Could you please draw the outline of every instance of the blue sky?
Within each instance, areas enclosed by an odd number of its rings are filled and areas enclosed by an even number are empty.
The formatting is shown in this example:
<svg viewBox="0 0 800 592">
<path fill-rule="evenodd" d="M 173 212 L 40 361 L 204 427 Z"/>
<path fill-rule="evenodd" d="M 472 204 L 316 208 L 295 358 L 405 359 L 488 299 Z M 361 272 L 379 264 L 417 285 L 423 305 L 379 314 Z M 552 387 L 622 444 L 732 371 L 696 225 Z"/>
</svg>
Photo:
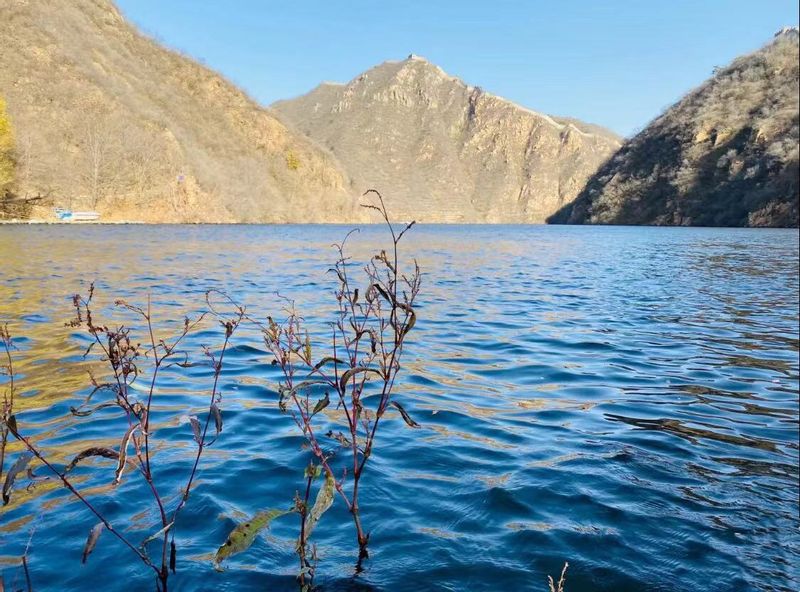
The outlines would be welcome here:
<svg viewBox="0 0 800 592">
<path fill-rule="evenodd" d="M 346 82 L 361 72 L 387 59 L 403 59 L 411 52 L 425 57 L 453 75 L 534 110 L 573 117 L 604 125 L 621 134 L 630 135 L 711 74 L 712 69 L 765 44 L 780 27 L 798 24 L 798 6 L 796 0 L 628 0 L 608 1 L 408 0 L 399 3 L 388 0 L 246 0 L 210 1 L 185 0 L 117 0 L 127 18 L 168 46 L 182 51 L 224 74 L 263 104 L 303 94 L 324 80 Z"/>
</svg>

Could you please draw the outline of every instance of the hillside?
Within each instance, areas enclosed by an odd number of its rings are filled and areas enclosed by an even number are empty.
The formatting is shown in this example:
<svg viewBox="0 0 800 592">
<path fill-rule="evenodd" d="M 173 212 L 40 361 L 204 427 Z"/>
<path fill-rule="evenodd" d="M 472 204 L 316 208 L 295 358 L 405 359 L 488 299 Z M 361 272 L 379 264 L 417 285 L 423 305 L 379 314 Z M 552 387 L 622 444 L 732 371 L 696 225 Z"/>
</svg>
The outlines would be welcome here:
<svg viewBox="0 0 800 592">
<path fill-rule="evenodd" d="M 304 96 L 271 105 L 290 124 L 333 153 L 349 175 L 357 191 L 376 186 L 392 197 L 392 209 L 399 217 L 428 222 L 540 222 L 576 196 L 590 176 L 621 144 L 612 132 L 571 119 L 561 119 L 530 111 L 451 76 L 421 57 L 411 56 L 403 61 L 382 63 L 345 84 L 323 83 Z"/>
<path fill-rule="evenodd" d="M 14 178 L 16 165 L 14 155 L 14 138 L 10 120 L 7 114 L 5 102 L 0 96 L 0 198 L 3 198 L 8 187 L 12 185 Z"/>
<path fill-rule="evenodd" d="M 155 43 L 132 28 L 109 0 L 1 0 L 0 5 L 0 99 L 5 99 L 16 139 L 16 179 L 12 189 L 18 196 L 45 194 L 51 205 L 99 209 L 105 217 L 157 221 L 347 221 L 363 215 L 352 197 L 348 180 L 332 157 L 303 136 L 293 132 L 216 73 Z"/>
<path fill-rule="evenodd" d="M 553 223 L 633 224 L 730 226 L 798 226 L 798 143 L 799 139 L 798 92 L 798 29 L 785 29 L 777 34 L 773 41 L 758 51 L 737 59 L 727 67 L 720 69 L 706 82 L 669 109 L 623 146 L 619 152 L 594 175 L 576 200 L 548 220 Z"/>
</svg>

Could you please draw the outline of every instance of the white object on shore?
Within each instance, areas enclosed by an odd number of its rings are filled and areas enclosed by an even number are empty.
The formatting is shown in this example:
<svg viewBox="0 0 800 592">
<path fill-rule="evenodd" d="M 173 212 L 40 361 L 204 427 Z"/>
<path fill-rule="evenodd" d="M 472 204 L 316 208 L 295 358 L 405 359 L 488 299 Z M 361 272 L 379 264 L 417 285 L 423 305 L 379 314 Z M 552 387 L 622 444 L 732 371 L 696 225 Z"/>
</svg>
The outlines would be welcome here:
<svg viewBox="0 0 800 592">
<path fill-rule="evenodd" d="M 56 215 L 60 221 L 71 222 L 94 221 L 99 219 L 100 215 L 97 211 L 74 211 L 57 208 L 55 210 Z"/>
<path fill-rule="evenodd" d="M 99 212 L 93 211 L 76 211 L 72 213 L 72 221 L 92 221 L 97 220 L 100 216 Z"/>
</svg>

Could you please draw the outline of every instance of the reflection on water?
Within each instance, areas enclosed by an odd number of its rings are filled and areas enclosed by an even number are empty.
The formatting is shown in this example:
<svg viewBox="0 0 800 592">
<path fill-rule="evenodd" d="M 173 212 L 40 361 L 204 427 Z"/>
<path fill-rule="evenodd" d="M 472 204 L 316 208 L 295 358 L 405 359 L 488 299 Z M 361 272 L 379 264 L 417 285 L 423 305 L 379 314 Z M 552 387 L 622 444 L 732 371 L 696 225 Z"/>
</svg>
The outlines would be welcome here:
<svg viewBox="0 0 800 592">
<path fill-rule="evenodd" d="M 397 395 L 423 429 L 409 430 L 398 415 L 389 416 L 365 484 L 363 517 L 372 530 L 372 562 L 361 578 L 351 578 L 353 538 L 345 510 L 337 502 L 315 534 L 322 559 L 319 581 L 324 591 L 545 590 L 545 576 L 570 561 L 568 590 L 793 590 L 798 585 L 798 238 L 796 232 L 676 228 L 422 227 L 413 230 L 405 250 L 417 255 L 425 273 L 417 329 L 409 345 L 406 373 Z M 96 281 L 101 315 L 112 315 L 115 297 L 142 304 L 150 291 L 161 330 L 202 309 L 205 289 L 222 287 L 261 316 L 280 310 L 279 292 L 291 297 L 319 330 L 331 316 L 330 244 L 343 236 L 346 227 L 219 227 L 0 227 L 0 315 L 17 335 L 18 418 L 59 464 L 89 445 L 116 447 L 119 417 L 110 410 L 80 420 L 68 412 L 89 393 L 88 372 L 103 373 L 96 361 L 81 359 L 88 339 L 68 326 L 71 294 Z M 213 572 L 209 558 L 236 520 L 292 499 L 307 455 L 290 419 L 278 411 L 274 389 L 277 376 L 253 332 L 244 331 L 235 342 L 222 381 L 226 427 L 222 440 L 204 457 L 204 469 L 177 532 L 182 555 L 174 581 L 176 590 L 293 590 L 295 524 L 278 522 L 223 574 Z M 14 566 L 33 532 L 29 554 L 35 589 L 85 590 L 105 581 L 105 590 L 149 589 L 149 576 L 112 541 L 98 547 L 85 567 L 78 561 L 92 518 L 49 479 L 35 480 L 27 492 L 27 478 L 0 515 L 0 566 L 8 584 L 20 575 Z M 157 394 L 156 456 L 175 497 L 192 456 L 191 435 L 176 418 L 204 405 L 210 372 L 206 366 L 166 371 Z M 157 516 L 122 502 L 147 493 L 134 478 L 112 491 L 107 472 L 87 470 L 73 474 L 80 486 L 137 539 L 152 531 Z M 368 227 L 353 238 L 354 257 L 362 260 L 385 241 L 380 229 Z M 209 322 L 191 337 L 191 350 L 217 343 L 218 330 Z M 330 409 L 325 430 L 338 431 L 336 410 Z"/>
</svg>

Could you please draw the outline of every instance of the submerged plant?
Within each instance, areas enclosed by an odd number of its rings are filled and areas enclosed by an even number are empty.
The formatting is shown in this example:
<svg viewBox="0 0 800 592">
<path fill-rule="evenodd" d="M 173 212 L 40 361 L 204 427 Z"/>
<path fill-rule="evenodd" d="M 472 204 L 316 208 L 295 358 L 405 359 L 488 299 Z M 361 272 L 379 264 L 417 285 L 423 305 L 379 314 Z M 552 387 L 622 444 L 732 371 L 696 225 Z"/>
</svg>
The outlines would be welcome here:
<svg viewBox="0 0 800 592">
<path fill-rule="evenodd" d="M 178 335 L 170 341 L 157 337 L 153 324 L 149 299 L 146 310 L 119 300 L 116 305 L 133 313 L 145 322 L 146 330 L 145 346 L 133 340 L 130 328 L 122 325 L 113 328 L 95 321 L 92 306 L 95 287 L 91 285 L 86 299 L 77 294 L 73 299 L 76 317 L 68 326 L 85 328 L 92 340 L 84 356 L 94 349 L 99 349 L 111 372 L 108 380 L 102 383 L 90 373 L 92 390 L 80 406 L 70 408 L 75 417 L 86 417 L 101 409 L 119 407 L 124 418 L 119 448 L 91 447 L 80 452 L 64 468 L 59 468 L 49 461 L 45 452 L 31 437 L 23 435 L 12 412 L 15 385 L 11 354 L 11 339 L 5 327 L 0 335 L 0 341 L 6 352 L 10 391 L 3 399 L 2 423 L 0 429 L 4 451 L 7 434 L 13 435 L 25 448 L 7 474 L 3 488 L 3 503 L 8 503 L 15 479 L 35 457 L 43 465 L 79 500 L 95 515 L 98 521 L 89 533 L 83 549 L 82 562 L 86 563 L 104 531 L 108 531 L 124 545 L 146 566 L 154 571 L 157 591 L 167 592 L 169 572 L 175 572 L 177 556 L 175 540 L 176 522 L 189 497 L 203 451 L 215 442 L 222 430 L 221 395 L 218 387 L 225 354 L 231 339 L 245 314 L 243 309 L 237 307 L 226 319 L 214 311 L 224 331 L 224 339 L 218 355 L 206 348 L 205 353 L 213 370 L 213 378 L 205 420 L 192 416 L 188 418 L 196 446 L 193 464 L 181 494 L 172 507 L 154 478 L 153 440 L 154 432 L 150 420 L 154 395 L 160 372 L 172 366 L 189 367 L 188 356 L 179 349 L 186 336 L 204 319 L 205 313 L 193 321 L 186 318 Z M 124 532 L 114 526 L 102 509 L 78 490 L 69 475 L 85 460 L 94 457 L 106 458 L 116 461 L 112 485 L 117 486 L 125 477 L 125 471 L 130 467 L 137 471 L 151 492 L 153 507 L 160 519 L 156 531 L 136 546 Z M 160 548 L 157 558 L 151 558 L 147 546 L 157 540 Z M 105 401 L 92 405 L 92 399 L 101 393 L 110 395 Z M 147 381 L 146 387 L 132 387 L 137 380 Z M 145 379 L 144 365 L 149 365 L 150 375 Z M 137 398 L 136 391 L 146 393 L 143 399 Z"/>
</svg>

